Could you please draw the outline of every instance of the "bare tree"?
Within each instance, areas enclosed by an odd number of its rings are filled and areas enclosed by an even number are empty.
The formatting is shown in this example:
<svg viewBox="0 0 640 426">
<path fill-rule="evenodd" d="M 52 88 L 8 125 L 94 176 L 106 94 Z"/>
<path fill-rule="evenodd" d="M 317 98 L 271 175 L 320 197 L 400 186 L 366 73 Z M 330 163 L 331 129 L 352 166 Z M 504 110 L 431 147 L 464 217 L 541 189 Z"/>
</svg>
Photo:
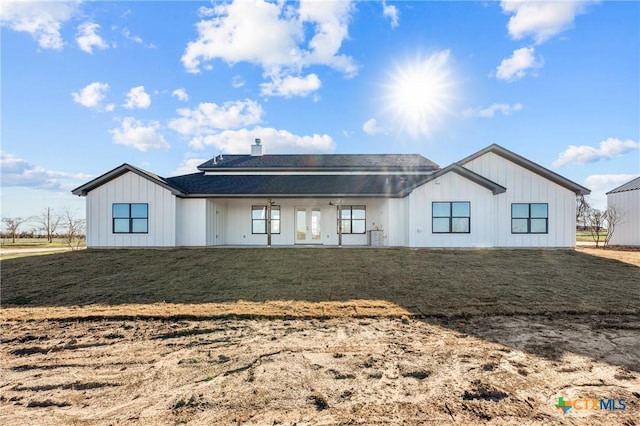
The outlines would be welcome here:
<svg viewBox="0 0 640 426">
<path fill-rule="evenodd" d="M 586 226 L 586 216 L 590 208 L 591 208 L 589 204 L 584 195 L 577 196 L 576 211 L 576 226 L 578 227 L 582 226 L 582 227 Z"/>
<path fill-rule="evenodd" d="M 615 205 L 610 205 L 605 212 L 607 229 L 607 234 L 604 243 L 604 247 L 608 247 L 611 239 L 615 231 L 617 223 L 620 223 L 623 218 L 623 214 L 621 210 Z"/>
<path fill-rule="evenodd" d="M 61 222 L 62 218 L 60 215 L 55 215 L 52 213 L 53 209 L 47 207 L 45 211 L 39 216 L 34 219 L 38 224 L 40 229 L 46 233 L 48 242 L 51 243 L 54 235 Z"/>
<path fill-rule="evenodd" d="M 600 243 L 601 238 L 600 233 L 605 228 L 606 220 L 606 213 L 602 211 L 595 208 L 589 208 L 585 215 L 585 224 L 598 248 Z"/>
<path fill-rule="evenodd" d="M 27 219 L 19 217 L 13 218 L 2 218 L 3 225 L 7 232 L 11 235 L 12 239 L 12 243 L 15 243 L 15 239 L 18 229 L 23 223 L 27 222 Z"/>
<path fill-rule="evenodd" d="M 67 244 L 71 249 L 75 250 L 79 249 L 80 245 L 85 238 L 85 226 L 86 222 L 85 219 L 78 218 L 76 212 L 68 209 L 65 209 L 62 215 L 61 221 L 61 225 L 65 230 L 65 239 Z"/>
</svg>

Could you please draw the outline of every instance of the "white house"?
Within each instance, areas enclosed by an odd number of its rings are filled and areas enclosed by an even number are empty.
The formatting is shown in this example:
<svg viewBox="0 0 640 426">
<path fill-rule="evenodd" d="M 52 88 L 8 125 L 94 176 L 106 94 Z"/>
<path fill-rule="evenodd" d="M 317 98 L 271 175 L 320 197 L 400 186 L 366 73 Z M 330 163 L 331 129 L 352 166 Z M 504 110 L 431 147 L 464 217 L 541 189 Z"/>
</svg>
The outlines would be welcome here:
<svg viewBox="0 0 640 426">
<path fill-rule="evenodd" d="M 607 193 L 607 202 L 608 208 L 614 206 L 621 215 L 620 222 L 616 224 L 615 231 L 609 243 L 611 245 L 634 246 L 640 246 L 640 177 L 638 177 L 608 192 Z"/>
<path fill-rule="evenodd" d="M 249 155 L 219 155 L 200 165 L 197 173 L 167 178 L 124 164 L 73 190 L 73 194 L 86 197 L 87 247 L 129 247 L 311 245 L 442 247 L 574 247 L 576 194 L 589 194 L 589 190 L 498 145 L 492 145 L 458 162 L 443 168 L 420 155 L 264 155 L 258 138 Z"/>
</svg>

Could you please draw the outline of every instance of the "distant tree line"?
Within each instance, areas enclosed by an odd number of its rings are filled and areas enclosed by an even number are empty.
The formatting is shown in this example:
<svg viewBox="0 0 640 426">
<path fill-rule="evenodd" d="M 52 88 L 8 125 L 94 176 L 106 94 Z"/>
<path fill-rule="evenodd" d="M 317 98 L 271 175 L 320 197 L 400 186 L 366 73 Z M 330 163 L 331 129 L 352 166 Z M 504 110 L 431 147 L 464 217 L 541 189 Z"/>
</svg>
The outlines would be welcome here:
<svg viewBox="0 0 640 426">
<path fill-rule="evenodd" d="M 78 217 L 77 213 L 69 209 L 65 209 L 58 213 L 48 207 L 39 215 L 25 218 L 21 217 L 2 217 L 2 230 L 0 233 L 0 238 L 11 239 L 13 244 L 17 238 L 46 238 L 49 243 L 53 242 L 54 237 L 62 239 L 72 248 L 78 248 L 81 243 L 85 238 L 86 227 L 86 223 L 85 219 Z"/>
</svg>

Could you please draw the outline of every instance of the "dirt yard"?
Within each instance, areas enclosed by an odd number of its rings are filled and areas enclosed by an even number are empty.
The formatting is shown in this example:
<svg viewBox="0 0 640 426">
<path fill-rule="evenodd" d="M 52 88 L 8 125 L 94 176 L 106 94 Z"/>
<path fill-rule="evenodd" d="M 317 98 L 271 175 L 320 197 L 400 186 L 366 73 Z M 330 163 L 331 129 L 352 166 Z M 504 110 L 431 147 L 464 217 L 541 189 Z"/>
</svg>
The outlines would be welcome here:
<svg viewBox="0 0 640 426">
<path fill-rule="evenodd" d="M 588 251 L 485 251 L 333 251 L 348 255 L 348 263 L 327 251 L 320 251 L 312 268 L 296 271 L 295 282 L 268 282 L 269 296 L 259 293 L 265 281 L 249 275 L 235 290 L 227 275 L 212 287 L 209 280 L 195 283 L 181 277 L 189 268 L 164 267 L 166 287 L 152 287 L 153 259 L 188 256 L 190 262 L 204 265 L 207 258 L 217 254 L 217 265 L 242 271 L 245 265 L 239 255 L 254 259 L 260 255 L 266 265 L 284 254 L 291 265 L 316 253 L 311 251 L 191 251 L 69 253 L 2 261 L 0 424 L 89 425 L 241 424 L 252 425 L 495 424 L 640 425 L 640 271 L 637 267 L 640 252 L 606 252 L 616 260 L 600 258 Z M 129 281 L 122 280 L 121 269 L 138 260 L 135 256 L 146 256 L 145 269 Z M 315 273 L 326 266 L 330 261 L 340 282 L 330 282 Z M 617 410 L 585 410 L 613 398 Z M 557 405 L 561 397 L 576 404 L 565 413 Z M 401 268 L 391 269 L 408 254 L 415 258 Z M 377 268 L 366 268 L 366 262 L 376 255 Z M 446 260 L 455 267 L 434 270 Z"/>
<path fill-rule="evenodd" d="M 2 336 L 3 373 L 0 383 L 0 423 L 8 424 L 81 424 L 369 424 L 469 424 L 490 421 L 494 424 L 598 424 L 635 425 L 640 413 L 640 316 L 554 316 L 506 316 L 459 320 L 399 318 L 300 320 L 232 320 L 186 321 L 133 320 L 4 322 Z M 563 411 L 554 406 L 561 395 L 566 399 L 625 399 L 626 411 Z"/>
</svg>

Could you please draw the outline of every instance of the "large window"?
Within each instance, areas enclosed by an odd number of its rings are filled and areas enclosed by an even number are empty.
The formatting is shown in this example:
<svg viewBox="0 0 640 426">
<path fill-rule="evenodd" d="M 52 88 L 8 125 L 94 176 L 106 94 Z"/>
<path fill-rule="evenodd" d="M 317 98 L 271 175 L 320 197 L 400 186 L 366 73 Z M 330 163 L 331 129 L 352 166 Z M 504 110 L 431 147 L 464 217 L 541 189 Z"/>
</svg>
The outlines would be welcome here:
<svg viewBox="0 0 640 426">
<path fill-rule="evenodd" d="M 338 224 L 341 228 L 341 234 L 366 234 L 366 206 L 341 206 L 341 216 Z"/>
<path fill-rule="evenodd" d="M 112 207 L 113 229 L 113 233 L 148 233 L 148 204 L 144 203 L 114 203 Z"/>
<path fill-rule="evenodd" d="M 544 234 L 548 233 L 548 204 L 544 203 L 515 203 L 511 205 L 511 231 L 515 234 Z"/>
<path fill-rule="evenodd" d="M 252 234 L 267 234 L 267 206 L 252 206 Z M 271 206 L 271 234 L 280 234 L 280 206 Z"/>
<path fill-rule="evenodd" d="M 432 233 L 470 233 L 470 202 L 432 202 Z"/>
</svg>

